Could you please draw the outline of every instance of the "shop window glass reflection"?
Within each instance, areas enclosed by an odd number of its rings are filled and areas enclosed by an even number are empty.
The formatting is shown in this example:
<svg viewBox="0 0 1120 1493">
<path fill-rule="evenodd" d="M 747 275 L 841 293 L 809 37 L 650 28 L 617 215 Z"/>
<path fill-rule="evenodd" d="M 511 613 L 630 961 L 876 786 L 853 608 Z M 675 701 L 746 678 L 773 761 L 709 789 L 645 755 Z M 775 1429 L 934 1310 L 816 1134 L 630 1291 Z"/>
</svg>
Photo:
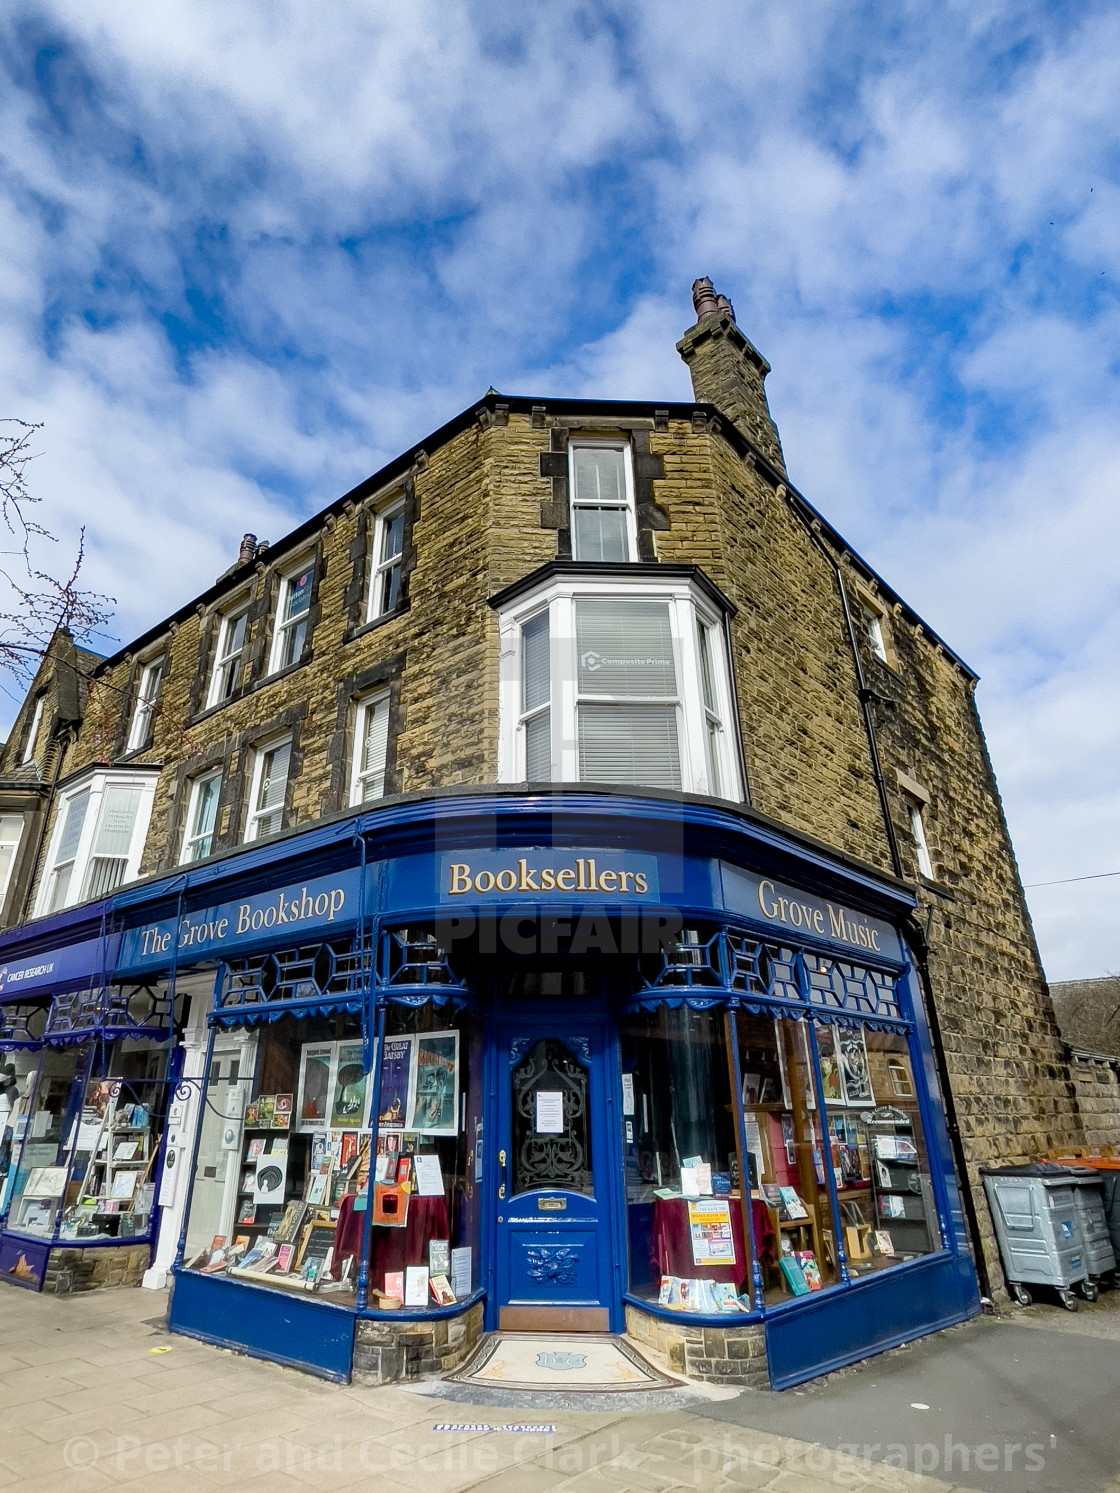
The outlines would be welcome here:
<svg viewBox="0 0 1120 1493">
<path fill-rule="evenodd" d="M 741 1012 L 736 1017 L 749 1174 L 761 1207 L 755 1213 L 765 1303 L 774 1304 L 826 1288 L 839 1280 L 836 1241 L 828 1190 L 822 1124 L 813 1083 L 808 1023 Z"/>
<path fill-rule="evenodd" d="M 723 1011 L 661 1008 L 628 1016 L 621 1023 L 624 1146 L 631 1293 L 672 1309 L 709 1313 L 738 1312 L 751 1309 L 749 1250 L 744 1237 L 741 1193 L 728 1060 L 727 1017 Z"/>
<path fill-rule="evenodd" d="M 817 1030 L 829 1139 L 850 1274 L 856 1276 L 878 1271 L 937 1248 L 939 1237 L 927 1155 L 906 1040 L 902 1035 L 849 1026 L 821 1024 Z"/>
<path fill-rule="evenodd" d="M 183 1263 L 188 1268 L 278 1290 L 312 1292 L 343 1305 L 355 1305 L 364 1207 L 371 1167 L 370 1076 L 365 1063 L 359 1017 L 343 1013 L 306 1019 L 289 1016 L 256 1027 L 214 1032 Z"/>
<path fill-rule="evenodd" d="M 417 1310 L 452 1306 L 470 1296 L 478 1286 L 482 1155 L 482 1024 L 476 1015 L 430 1004 L 417 1008 L 392 1003 L 387 1011 L 379 1098 L 372 1223 L 369 1305 L 374 1308 Z"/>
<path fill-rule="evenodd" d="M 163 1078 L 167 1056 L 165 1045 L 124 1039 L 117 1042 L 73 1044 L 60 1048 L 44 1048 L 36 1076 L 22 1100 L 13 1125 L 15 1165 L 9 1173 L 6 1229 L 12 1233 L 70 1241 L 145 1239 L 150 1231 L 155 1199 L 156 1172 L 166 1096 Z"/>
</svg>

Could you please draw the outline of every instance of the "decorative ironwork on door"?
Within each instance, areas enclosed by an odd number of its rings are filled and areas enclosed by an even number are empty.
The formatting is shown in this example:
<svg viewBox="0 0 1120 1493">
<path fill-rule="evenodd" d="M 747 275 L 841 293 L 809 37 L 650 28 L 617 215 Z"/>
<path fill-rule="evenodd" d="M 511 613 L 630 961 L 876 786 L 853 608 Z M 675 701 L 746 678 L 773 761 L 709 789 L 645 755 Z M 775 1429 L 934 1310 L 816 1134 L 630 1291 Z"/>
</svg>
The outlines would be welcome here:
<svg viewBox="0 0 1120 1493">
<path fill-rule="evenodd" d="M 544 1188 L 559 1188 L 592 1196 L 592 1165 L 588 1098 L 589 1066 L 580 1061 L 573 1047 L 557 1038 L 538 1039 L 511 1070 L 513 1194 Z M 558 1108 L 563 1128 L 546 1129 L 538 1123 L 545 1114 L 545 1125 L 555 1124 Z M 514 1052 L 523 1044 L 515 1039 Z"/>
</svg>

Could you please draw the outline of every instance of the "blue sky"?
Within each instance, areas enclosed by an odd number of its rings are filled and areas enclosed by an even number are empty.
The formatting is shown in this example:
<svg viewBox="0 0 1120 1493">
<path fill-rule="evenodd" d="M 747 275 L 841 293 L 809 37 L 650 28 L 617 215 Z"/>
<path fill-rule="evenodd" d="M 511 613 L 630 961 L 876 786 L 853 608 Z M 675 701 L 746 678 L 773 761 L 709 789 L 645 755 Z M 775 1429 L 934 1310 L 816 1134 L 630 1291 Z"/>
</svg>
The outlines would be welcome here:
<svg viewBox="0 0 1120 1493">
<path fill-rule="evenodd" d="M 774 368 L 768 387 L 794 481 L 983 676 L 978 696 L 1026 883 L 1120 869 L 1118 783 L 1120 283 L 1120 9 L 1107 3 L 755 3 L 516 4 L 417 0 L 407 6 L 340 0 L 327 11 L 288 0 L 114 0 L 114 4 L 9 2 L 0 25 L 0 413 L 47 422 L 32 479 L 54 529 L 69 541 L 88 524 L 90 583 L 121 598 L 108 650 L 201 589 L 231 562 L 243 530 L 274 538 L 493 386 L 522 393 L 689 398 L 689 381 L 673 345 L 691 319 L 690 281 L 709 273 Z M 1117 970 L 1118 877 L 1030 892 L 1043 958 L 1052 980 Z"/>
</svg>

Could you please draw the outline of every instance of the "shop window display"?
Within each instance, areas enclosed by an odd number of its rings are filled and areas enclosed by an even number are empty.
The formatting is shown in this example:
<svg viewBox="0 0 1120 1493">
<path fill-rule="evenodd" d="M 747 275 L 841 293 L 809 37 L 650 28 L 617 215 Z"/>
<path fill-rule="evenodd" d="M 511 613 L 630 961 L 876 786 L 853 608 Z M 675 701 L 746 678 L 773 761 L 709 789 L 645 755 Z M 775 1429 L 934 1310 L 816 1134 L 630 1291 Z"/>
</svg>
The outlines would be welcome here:
<svg viewBox="0 0 1120 1493">
<path fill-rule="evenodd" d="M 744 1129 L 752 1188 L 761 1205 L 760 1227 L 756 1225 L 764 1298 L 768 1305 L 823 1289 L 839 1281 L 836 1243 L 825 1169 L 825 1149 L 811 1062 L 809 1022 L 738 1011 L 733 1018 L 738 1040 Z"/>
<path fill-rule="evenodd" d="M 901 1034 L 840 1025 L 816 1027 L 828 1130 L 850 1273 L 856 1277 L 932 1251 L 938 1246 L 936 1215 L 924 1138 L 906 1040 Z"/>
<path fill-rule="evenodd" d="M 267 1024 L 214 1034 L 184 1255 L 185 1268 L 283 1291 L 313 1292 L 344 1307 L 358 1304 L 360 1263 L 369 1227 L 368 1305 L 370 1310 L 426 1309 L 452 1305 L 471 1294 L 478 1282 L 478 1225 L 472 1152 L 468 1148 L 467 1114 L 480 1115 L 480 1095 L 471 1089 L 469 1074 L 480 1071 L 480 1034 L 466 1019 L 425 1007 L 389 1006 L 381 1069 L 378 1123 L 371 1121 L 375 1076 L 366 1068 L 360 1016 L 341 1012 L 325 1018 L 286 1016 Z"/>
<path fill-rule="evenodd" d="M 355 1304 L 362 1239 L 362 1206 L 367 1196 L 371 1153 L 370 1076 L 364 1061 L 360 1018 L 343 1013 L 306 1019 L 289 1016 L 258 1026 L 214 1033 L 184 1256 L 186 1268 L 240 1279 L 279 1290 L 317 1292 L 347 1305 Z"/>
<path fill-rule="evenodd" d="M 665 1006 L 625 1017 L 620 1024 L 624 1145 L 631 1294 L 676 1310 L 712 1313 L 750 1310 L 751 1265 L 743 1224 L 743 1204 L 730 1079 L 727 1013 L 721 1009 L 695 1010 Z"/>
<path fill-rule="evenodd" d="M 481 1023 L 473 1013 L 427 1004 L 418 1008 L 393 1002 L 388 1008 L 380 1079 L 374 1176 L 369 1304 L 371 1308 L 418 1310 L 452 1306 L 471 1296 L 480 1281 L 479 1238 L 482 1148 Z"/>
<path fill-rule="evenodd" d="M 8 1177 L 6 1229 L 12 1233 L 61 1241 L 137 1240 L 149 1236 L 155 1202 L 156 1174 L 165 1105 L 166 1045 L 122 1038 L 112 1043 L 90 1042 L 43 1049 L 34 1079 L 13 1122 L 13 1151 L 17 1159 Z"/>
</svg>

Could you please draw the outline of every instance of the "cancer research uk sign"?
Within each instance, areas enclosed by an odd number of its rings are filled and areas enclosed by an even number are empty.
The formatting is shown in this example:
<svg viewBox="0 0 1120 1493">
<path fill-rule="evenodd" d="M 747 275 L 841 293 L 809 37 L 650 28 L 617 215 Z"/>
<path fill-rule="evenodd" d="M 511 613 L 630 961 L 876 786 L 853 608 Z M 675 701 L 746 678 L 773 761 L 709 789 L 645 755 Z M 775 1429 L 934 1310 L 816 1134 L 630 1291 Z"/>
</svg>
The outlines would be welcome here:
<svg viewBox="0 0 1120 1493">
<path fill-rule="evenodd" d="M 170 961 L 215 956 L 219 957 L 289 929 L 296 938 L 354 922 L 359 917 L 360 873 L 354 869 L 185 914 L 179 919 L 167 919 L 130 928 L 122 936 L 119 969 L 134 970 L 167 965 Z"/>
</svg>

